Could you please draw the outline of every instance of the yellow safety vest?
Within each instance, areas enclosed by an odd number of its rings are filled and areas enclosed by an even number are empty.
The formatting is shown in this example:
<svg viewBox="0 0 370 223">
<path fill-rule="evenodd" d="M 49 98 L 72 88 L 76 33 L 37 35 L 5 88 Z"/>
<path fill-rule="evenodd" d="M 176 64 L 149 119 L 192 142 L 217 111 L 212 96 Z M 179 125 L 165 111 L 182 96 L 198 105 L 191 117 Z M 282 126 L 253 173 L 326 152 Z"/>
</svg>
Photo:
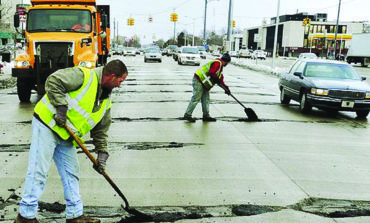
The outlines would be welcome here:
<svg viewBox="0 0 370 223">
<path fill-rule="evenodd" d="M 78 67 L 84 72 L 84 81 L 80 89 L 66 94 L 66 98 L 68 103 L 67 120 L 67 124 L 75 133 L 78 137 L 82 137 L 85 135 L 99 123 L 112 104 L 111 98 L 104 99 L 100 104 L 98 110 L 93 112 L 94 104 L 97 96 L 98 84 L 99 84 L 98 77 L 95 71 L 87 69 L 88 68 Z M 47 125 L 63 139 L 66 140 L 71 136 L 64 128 L 57 125 L 54 119 L 54 115 L 56 112 L 56 108 L 51 103 L 47 94 L 45 94 L 41 100 L 36 105 L 34 111 L 41 119 Z"/>
<path fill-rule="evenodd" d="M 214 79 L 213 81 L 210 75 L 209 77 L 209 71 L 212 63 L 215 62 L 219 62 L 220 64 L 220 68 L 222 68 L 222 62 L 219 60 L 213 60 L 204 65 L 195 72 L 196 74 L 200 79 L 203 84 L 208 90 L 212 88 L 214 85 Z M 222 76 L 222 69 L 219 69 L 217 76 L 220 79 Z"/>
</svg>

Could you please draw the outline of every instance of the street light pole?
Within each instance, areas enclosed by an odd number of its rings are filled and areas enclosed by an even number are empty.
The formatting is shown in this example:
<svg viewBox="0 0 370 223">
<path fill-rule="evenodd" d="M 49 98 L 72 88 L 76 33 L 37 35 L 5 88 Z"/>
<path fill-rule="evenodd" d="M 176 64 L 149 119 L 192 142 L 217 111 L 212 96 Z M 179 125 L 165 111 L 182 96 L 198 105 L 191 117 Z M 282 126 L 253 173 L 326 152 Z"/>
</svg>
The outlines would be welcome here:
<svg viewBox="0 0 370 223">
<path fill-rule="evenodd" d="M 203 38 L 205 41 L 206 37 L 206 24 L 207 10 L 207 6 L 208 0 L 205 0 L 205 6 L 204 21 L 204 27 Z"/>
<path fill-rule="evenodd" d="M 233 12 L 233 0 L 229 0 L 229 6 L 228 23 L 227 39 L 229 50 L 232 50 L 231 43 L 232 28 Z"/>
<path fill-rule="evenodd" d="M 339 0 L 338 12 L 337 16 L 336 27 L 335 34 L 334 49 L 334 55 L 333 60 L 335 60 L 335 57 L 337 45 L 337 40 L 338 26 L 339 20 L 340 10 L 341 4 L 341 0 Z"/>
<path fill-rule="evenodd" d="M 272 69 L 274 66 L 274 60 L 276 56 L 276 52 L 277 38 L 278 31 L 279 19 L 279 12 L 280 4 L 280 0 L 278 0 L 277 14 L 276 19 L 275 31 L 274 40 L 273 52 L 272 59 Z"/>
</svg>

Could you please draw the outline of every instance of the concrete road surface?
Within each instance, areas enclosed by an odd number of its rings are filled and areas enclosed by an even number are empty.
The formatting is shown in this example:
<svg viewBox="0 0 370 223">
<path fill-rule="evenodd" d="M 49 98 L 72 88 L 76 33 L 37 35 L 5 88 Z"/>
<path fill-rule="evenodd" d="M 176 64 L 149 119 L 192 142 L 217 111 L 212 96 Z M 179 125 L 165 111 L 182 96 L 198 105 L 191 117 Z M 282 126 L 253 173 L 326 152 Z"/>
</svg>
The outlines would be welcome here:
<svg viewBox="0 0 370 223">
<path fill-rule="evenodd" d="M 197 120 L 196 124 L 181 120 L 192 94 L 191 80 L 197 67 L 179 65 L 170 57 L 165 57 L 162 63 L 144 63 L 143 56 L 130 57 L 113 57 L 123 60 L 128 67 L 129 73 L 128 79 L 113 95 L 114 103 L 112 109 L 113 122 L 109 134 L 110 157 L 108 161 L 107 172 L 123 192 L 132 206 L 149 215 L 157 222 L 369 222 L 370 192 L 370 149 L 368 121 L 355 119 L 355 113 L 341 112 L 335 115 L 314 109 L 310 115 L 299 114 L 298 105 L 293 102 L 288 106 L 279 105 L 278 79 L 274 75 L 249 70 L 239 66 L 229 65 L 224 69 L 225 81 L 230 87 L 231 91 L 245 106 L 253 108 L 260 118 L 257 122 L 249 122 L 242 107 L 218 87 L 212 88 L 210 110 L 213 117 L 217 118 L 217 122 L 203 123 L 200 103 L 192 114 Z M 0 91 L 0 153 L 0 221 L 11 222 L 16 213 L 24 184 L 30 138 L 30 126 L 36 94 L 31 104 L 19 104 L 14 88 Z M 85 214 L 98 217 L 104 222 L 136 222 L 119 206 L 124 203 L 105 180 L 91 168 L 91 164 L 84 154 L 79 152 L 81 192 L 85 207 Z M 42 197 L 38 217 L 42 222 L 65 222 L 63 190 L 54 164 L 50 171 L 45 192 Z M 93 149 L 90 139 L 86 137 L 88 149 Z"/>
</svg>

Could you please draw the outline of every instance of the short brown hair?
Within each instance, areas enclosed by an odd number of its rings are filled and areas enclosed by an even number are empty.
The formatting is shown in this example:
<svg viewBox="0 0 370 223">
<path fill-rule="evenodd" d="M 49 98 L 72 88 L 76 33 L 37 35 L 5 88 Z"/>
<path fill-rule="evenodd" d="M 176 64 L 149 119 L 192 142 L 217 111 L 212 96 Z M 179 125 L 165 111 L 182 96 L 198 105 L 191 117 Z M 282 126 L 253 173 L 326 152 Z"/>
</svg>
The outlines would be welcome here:
<svg viewBox="0 0 370 223">
<path fill-rule="evenodd" d="M 114 74 L 118 77 L 122 77 L 124 75 L 122 74 L 128 73 L 127 67 L 125 65 L 121 60 L 117 59 L 109 61 L 104 67 L 103 70 L 103 75 L 109 75 Z"/>
</svg>

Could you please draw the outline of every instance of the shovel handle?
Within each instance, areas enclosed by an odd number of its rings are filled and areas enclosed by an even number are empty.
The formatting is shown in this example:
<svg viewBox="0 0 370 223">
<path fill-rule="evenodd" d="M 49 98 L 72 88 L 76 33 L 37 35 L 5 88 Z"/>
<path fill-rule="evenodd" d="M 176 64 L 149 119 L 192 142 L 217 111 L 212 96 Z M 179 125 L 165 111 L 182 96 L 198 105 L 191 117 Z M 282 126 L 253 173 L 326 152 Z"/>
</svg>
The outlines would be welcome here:
<svg viewBox="0 0 370 223">
<path fill-rule="evenodd" d="M 66 123 L 64 127 L 67 131 L 73 138 L 92 162 L 95 165 L 93 166 L 98 166 L 98 163 L 94 156 L 92 155 L 86 147 L 81 141 L 74 133 L 70 127 L 69 127 Z M 125 203 L 125 208 L 123 209 L 130 209 L 130 207 L 128 201 L 124 195 L 121 191 L 109 176 L 105 171 L 101 173 L 108 182 L 119 195 L 124 201 Z"/>
<path fill-rule="evenodd" d="M 235 96 L 230 93 L 230 96 L 236 101 L 244 108 L 247 109 Z M 226 90 L 221 84 L 217 84 L 224 90 Z"/>
</svg>

